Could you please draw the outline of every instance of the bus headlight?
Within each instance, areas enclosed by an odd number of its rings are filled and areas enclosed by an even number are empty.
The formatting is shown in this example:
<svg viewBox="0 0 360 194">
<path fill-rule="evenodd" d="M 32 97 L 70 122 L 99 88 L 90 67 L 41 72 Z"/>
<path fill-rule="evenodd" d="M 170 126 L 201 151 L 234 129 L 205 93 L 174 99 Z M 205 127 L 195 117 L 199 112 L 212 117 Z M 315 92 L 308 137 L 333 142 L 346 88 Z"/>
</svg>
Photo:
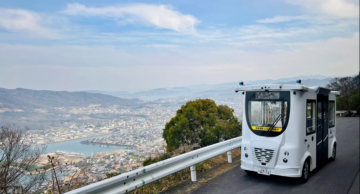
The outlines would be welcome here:
<svg viewBox="0 0 360 194">
<path fill-rule="evenodd" d="M 244 147 L 245 152 L 247 149 L 247 147 Z"/>
<path fill-rule="evenodd" d="M 289 156 L 289 152 L 286 151 L 284 154 L 285 156 Z"/>
<path fill-rule="evenodd" d="M 285 157 L 283 160 L 284 163 L 287 163 L 288 161 Z"/>
<path fill-rule="evenodd" d="M 245 155 L 246 159 L 248 156 L 248 154 L 246 152 Z"/>
</svg>

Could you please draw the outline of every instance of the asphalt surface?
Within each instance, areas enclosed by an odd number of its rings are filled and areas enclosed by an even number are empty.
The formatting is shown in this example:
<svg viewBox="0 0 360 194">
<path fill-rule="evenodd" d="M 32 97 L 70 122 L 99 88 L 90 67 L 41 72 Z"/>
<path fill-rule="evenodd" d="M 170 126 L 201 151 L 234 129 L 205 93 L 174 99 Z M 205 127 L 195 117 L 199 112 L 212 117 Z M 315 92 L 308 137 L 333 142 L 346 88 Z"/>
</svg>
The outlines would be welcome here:
<svg viewBox="0 0 360 194">
<path fill-rule="evenodd" d="M 229 171 L 210 181 L 193 192 L 193 194 L 210 194 L 259 193 L 304 193 L 308 194 L 313 193 L 359 193 L 359 123 L 360 117 L 338 117 L 336 121 L 337 123 L 337 157 L 335 161 L 330 161 L 322 167 L 312 172 L 307 183 L 303 184 L 297 180 L 299 179 L 275 176 L 266 176 L 254 174 L 248 175 L 244 171 L 237 167 Z"/>
</svg>

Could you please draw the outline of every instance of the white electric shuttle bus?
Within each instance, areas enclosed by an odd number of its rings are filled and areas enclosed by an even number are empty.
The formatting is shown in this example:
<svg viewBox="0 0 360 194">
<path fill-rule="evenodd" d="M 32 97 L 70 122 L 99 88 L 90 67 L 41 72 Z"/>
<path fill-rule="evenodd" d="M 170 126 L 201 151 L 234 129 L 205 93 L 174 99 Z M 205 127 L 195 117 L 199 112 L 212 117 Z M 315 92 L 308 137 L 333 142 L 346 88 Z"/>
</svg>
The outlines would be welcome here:
<svg viewBox="0 0 360 194">
<path fill-rule="evenodd" d="M 322 165 L 329 159 L 335 160 L 337 143 L 336 136 L 336 125 L 335 118 L 336 96 L 340 93 L 321 87 L 307 87 L 301 84 L 301 80 L 299 80 L 293 85 L 272 84 L 266 85 L 251 85 L 247 86 L 240 82 L 240 86 L 235 89 L 235 92 L 240 92 L 244 96 L 243 101 L 242 141 L 241 164 L 241 168 L 247 172 L 254 172 L 265 175 L 274 175 L 290 177 L 299 177 L 302 181 L 306 182 L 311 171 Z"/>
</svg>

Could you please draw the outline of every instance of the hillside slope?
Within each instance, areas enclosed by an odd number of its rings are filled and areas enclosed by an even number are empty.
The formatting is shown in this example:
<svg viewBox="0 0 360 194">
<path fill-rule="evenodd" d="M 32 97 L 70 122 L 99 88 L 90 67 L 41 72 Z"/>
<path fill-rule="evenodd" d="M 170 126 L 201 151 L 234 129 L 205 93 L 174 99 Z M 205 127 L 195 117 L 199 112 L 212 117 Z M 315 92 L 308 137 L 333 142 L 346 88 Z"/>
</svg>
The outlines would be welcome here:
<svg viewBox="0 0 360 194">
<path fill-rule="evenodd" d="M 15 89 L 8 89 L 0 88 L 0 109 L 4 108 L 28 110 L 44 108 L 47 109 L 57 107 L 83 107 L 87 106 L 91 104 L 100 104 L 103 106 L 118 105 L 124 107 L 133 107 L 142 101 L 135 99 L 124 99 L 108 95 L 96 93 L 78 92 L 55 91 L 37 90 L 32 90 L 19 88 Z"/>
</svg>

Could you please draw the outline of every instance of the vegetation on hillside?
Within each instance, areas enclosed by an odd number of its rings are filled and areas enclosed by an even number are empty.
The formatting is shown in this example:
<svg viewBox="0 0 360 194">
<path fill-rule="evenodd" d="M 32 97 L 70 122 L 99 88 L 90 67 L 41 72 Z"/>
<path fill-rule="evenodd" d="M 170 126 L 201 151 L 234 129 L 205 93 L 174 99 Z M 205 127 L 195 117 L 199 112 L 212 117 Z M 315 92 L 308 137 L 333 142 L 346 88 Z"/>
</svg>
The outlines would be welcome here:
<svg viewBox="0 0 360 194">
<path fill-rule="evenodd" d="M 337 110 L 356 110 L 360 108 L 360 100 L 359 91 L 357 90 L 355 90 L 351 92 L 341 96 L 337 97 Z"/>
<path fill-rule="evenodd" d="M 326 86 L 332 90 L 340 92 L 340 96 L 337 97 L 337 110 L 359 110 L 360 108 L 359 84 L 359 75 L 354 75 L 356 76 L 349 76 L 337 78 L 332 79 L 328 85 Z"/>
</svg>

